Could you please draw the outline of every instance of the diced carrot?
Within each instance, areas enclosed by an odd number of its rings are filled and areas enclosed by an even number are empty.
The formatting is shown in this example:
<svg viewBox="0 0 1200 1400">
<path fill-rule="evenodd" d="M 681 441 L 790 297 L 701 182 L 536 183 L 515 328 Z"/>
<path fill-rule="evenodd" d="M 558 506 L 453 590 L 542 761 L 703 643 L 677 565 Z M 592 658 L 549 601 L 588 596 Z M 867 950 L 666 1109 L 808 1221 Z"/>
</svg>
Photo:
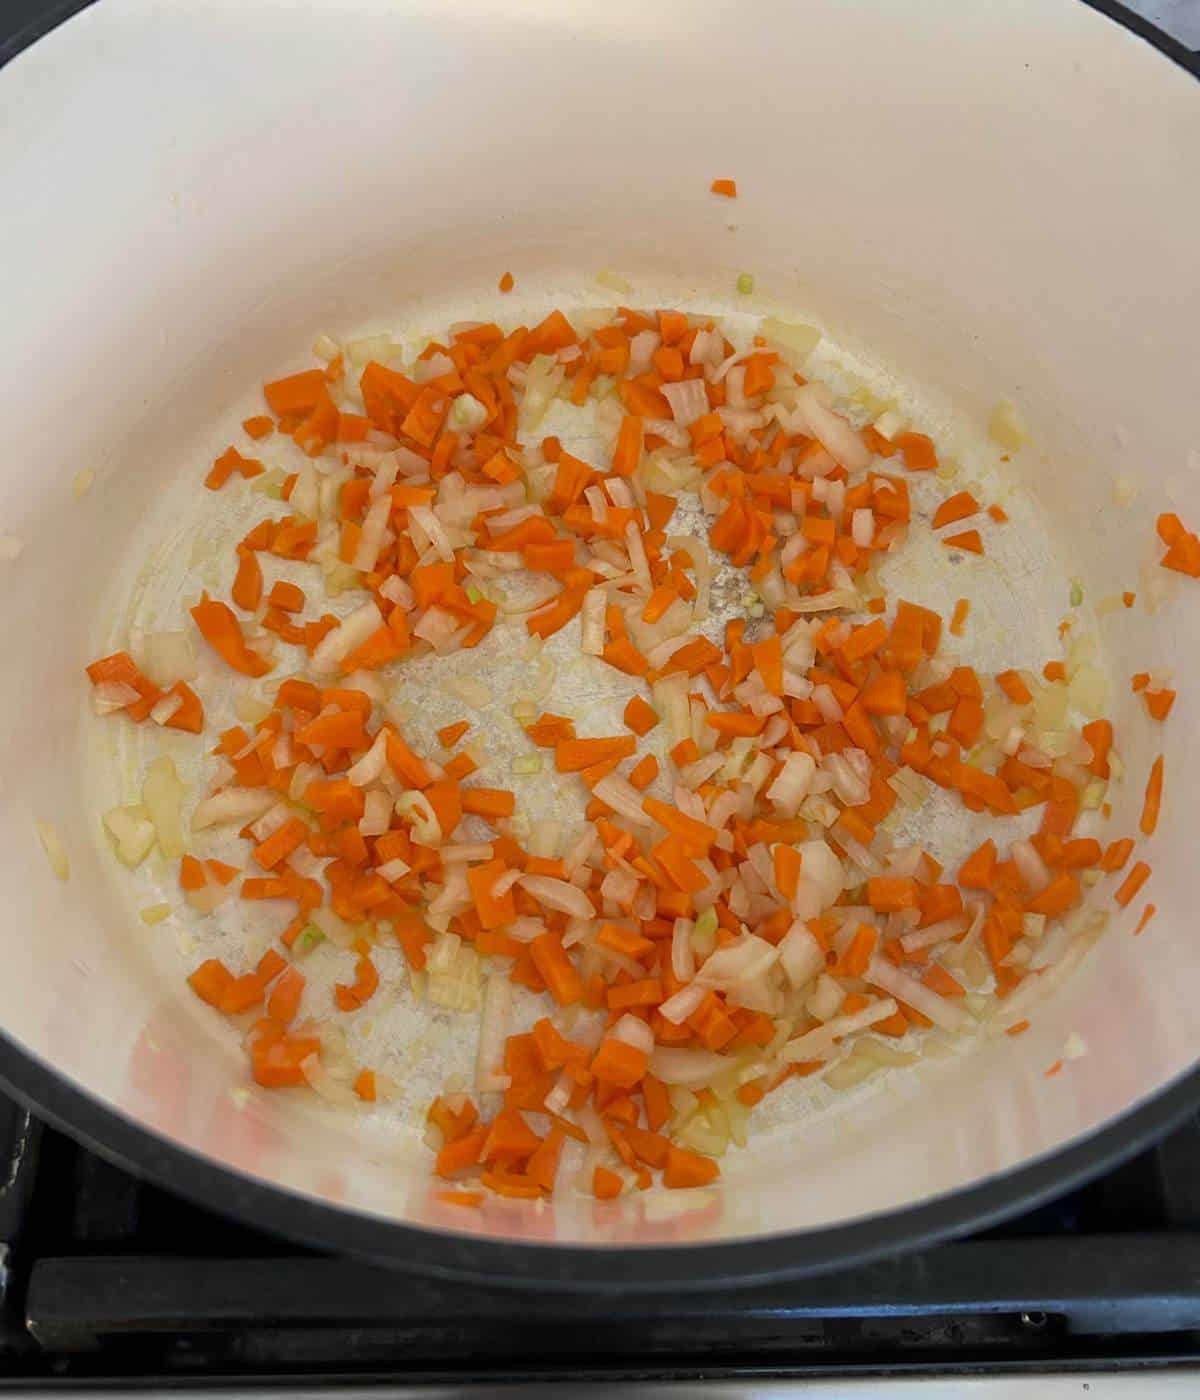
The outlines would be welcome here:
<svg viewBox="0 0 1200 1400">
<path fill-rule="evenodd" d="M 247 646 L 240 624 L 228 606 L 203 594 L 201 602 L 191 609 L 191 614 L 204 638 L 230 667 L 240 673 L 253 677 L 263 676 L 271 669 L 270 663 Z"/>
<path fill-rule="evenodd" d="M 625 1089 L 632 1088 L 642 1080 L 646 1073 L 648 1058 L 645 1052 L 625 1042 L 609 1036 L 601 1044 L 589 1067 L 593 1076 L 601 1083 L 612 1084 Z"/>
<path fill-rule="evenodd" d="M 962 550 L 966 552 L 982 555 L 984 551 L 982 540 L 978 531 L 973 529 L 950 536 L 942 536 L 942 543 L 949 548 Z"/>
<path fill-rule="evenodd" d="M 643 736 L 659 723 L 659 715 L 642 697 L 634 695 L 626 705 L 623 717 L 625 725 L 639 736 Z"/>
<path fill-rule="evenodd" d="M 587 739 L 562 739 L 555 744 L 555 761 L 557 770 L 565 773 L 578 772 L 610 759 L 617 760 L 632 755 L 636 750 L 636 742 L 632 737 L 619 736 L 611 738 Z"/>
<path fill-rule="evenodd" d="M 1157 827 L 1161 806 L 1163 789 L 1164 759 L 1160 754 L 1153 762 L 1146 787 L 1142 812 L 1139 827 L 1143 835 L 1152 835 Z"/>
<path fill-rule="evenodd" d="M 1115 901 L 1122 907 L 1126 907 L 1137 894 L 1147 881 L 1151 873 L 1151 869 L 1146 862 L 1138 861 L 1133 867 L 1114 895 Z"/>
<path fill-rule="evenodd" d="M 663 1184 L 670 1189 L 683 1189 L 708 1185 L 720 1175 L 716 1161 L 671 1145 L 663 1175 Z"/>
</svg>

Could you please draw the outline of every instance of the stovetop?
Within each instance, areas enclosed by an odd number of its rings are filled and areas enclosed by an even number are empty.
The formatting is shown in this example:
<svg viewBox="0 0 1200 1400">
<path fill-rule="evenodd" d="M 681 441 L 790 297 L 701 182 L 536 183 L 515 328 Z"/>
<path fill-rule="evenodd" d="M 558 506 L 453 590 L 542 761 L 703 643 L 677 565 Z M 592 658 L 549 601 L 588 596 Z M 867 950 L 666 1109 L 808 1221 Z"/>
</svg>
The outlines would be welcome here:
<svg viewBox="0 0 1200 1400">
<path fill-rule="evenodd" d="M 710 1292 L 597 1299 L 587 1294 L 489 1289 L 391 1272 L 297 1248 L 194 1207 L 135 1179 L 0 1099 L 0 1386 L 82 1383 L 180 1385 L 229 1381 L 311 1386 L 374 1382 L 459 1385 L 470 1382 L 720 1380 L 728 1385 L 776 1378 L 1011 1375 L 1200 1366 L 1200 1120 L 1101 1180 L 1000 1228 L 971 1238 L 816 1279 Z"/>
<path fill-rule="evenodd" d="M 535 1380 L 574 1397 L 582 1381 L 611 1382 L 619 1394 L 783 1396 L 799 1382 L 828 1395 L 922 1400 L 1001 1395 L 1119 1397 L 1200 1394 L 1200 1120 L 1103 1179 L 1027 1216 L 973 1238 L 812 1280 L 712 1293 L 598 1299 L 568 1292 L 532 1294 L 436 1282 L 305 1251 L 212 1215 L 133 1179 L 0 1098 L 0 1389 L 103 1388 L 109 1392 L 198 1386 L 223 1392 L 319 1389 L 324 1396 L 398 1384 L 443 1397 L 482 1382 L 491 1394 L 526 1395 Z M 1200 21 L 1195 0 L 1131 0 L 1131 8 L 1171 37 L 1163 39 L 1114 0 L 1088 0 L 1195 70 Z M 5 0 L 0 6 L 0 55 L 5 59 L 86 0 Z"/>
</svg>

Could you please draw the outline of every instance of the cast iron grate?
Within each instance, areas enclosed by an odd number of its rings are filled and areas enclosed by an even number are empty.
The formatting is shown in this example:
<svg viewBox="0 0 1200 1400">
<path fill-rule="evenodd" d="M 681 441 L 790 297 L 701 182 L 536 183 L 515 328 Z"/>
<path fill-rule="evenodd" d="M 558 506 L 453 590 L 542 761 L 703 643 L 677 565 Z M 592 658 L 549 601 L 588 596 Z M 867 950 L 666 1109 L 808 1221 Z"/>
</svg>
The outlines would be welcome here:
<svg viewBox="0 0 1200 1400">
<path fill-rule="evenodd" d="M 0 1274 L 5 1300 L 0 1326 L 0 1384 L 17 1380 L 154 1380 L 177 1384 L 231 1377 L 281 1380 L 543 1378 L 811 1376 L 841 1373 L 1109 1367 L 1200 1362 L 1200 1122 L 1089 1187 L 983 1235 L 818 1279 L 713 1293 L 604 1299 L 562 1292 L 533 1294 L 430 1281 L 299 1250 L 188 1205 L 104 1162 L 0 1099 Z"/>
</svg>

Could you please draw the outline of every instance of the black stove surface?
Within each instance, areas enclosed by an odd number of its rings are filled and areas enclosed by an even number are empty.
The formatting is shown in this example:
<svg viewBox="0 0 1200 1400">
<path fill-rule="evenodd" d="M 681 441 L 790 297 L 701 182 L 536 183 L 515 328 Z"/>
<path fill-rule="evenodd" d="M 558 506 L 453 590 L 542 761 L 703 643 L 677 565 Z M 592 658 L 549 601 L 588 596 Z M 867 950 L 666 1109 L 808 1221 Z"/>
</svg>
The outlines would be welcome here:
<svg viewBox="0 0 1200 1400">
<path fill-rule="evenodd" d="M 440 1283 L 312 1253 L 222 1219 L 133 1179 L 0 1098 L 0 1389 L 238 1384 L 327 1385 L 350 1382 L 465 1383 L 472 1381 L 595 1380 L 786 1378 L 1124 1371 L 1200 1365 L 1200 1121 L 1090 1186 L 979 1236 L 813 1280 L 689 1295 L 633 1295 L 626 1300 Z M 1187 0 L 1133 0 L 1132 8 L 1177 37 L 1165 39 L 1113 0 L 1088 0 L 1196 71 L 1196 31 L 1174 30 L 1171 21 L 1196 17 Z M 6 58 L 89 0 L 0 0 L 0 60 Z"/>
<path fill-rule="evenodd" d="M 438 1282 L 308 1252 L 210 1214 L 136 1180 L 0 1099 L 0 1386 L 76 1382 L 183 1385 L 231 1378 L 309 1384 L 350 1380 L 439 1381 L 564 1379 L 801 1377 L 915 1372 L 949 1374 L 1200 1365 L 1200 1121 L 1101 1180 L 1027 1216 L 973 1238 L 811 1280 L 687 1295 L 633 1295 L 624 1300 L 560 1292 L 529 1293 Z"/>
</svg>

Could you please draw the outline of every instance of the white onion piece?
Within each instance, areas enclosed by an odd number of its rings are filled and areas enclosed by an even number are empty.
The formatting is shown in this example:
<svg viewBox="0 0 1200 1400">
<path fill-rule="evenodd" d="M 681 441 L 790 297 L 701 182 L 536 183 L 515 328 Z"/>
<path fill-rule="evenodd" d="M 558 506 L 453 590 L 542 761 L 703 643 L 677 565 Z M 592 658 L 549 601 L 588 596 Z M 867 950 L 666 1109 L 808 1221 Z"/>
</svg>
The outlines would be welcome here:
<svg viewBox="0 0 1200 1400">
<path fill-rule="evenodd" d="M 599 656 L 603 653 L 604 647 L 605 615 L 607 603 L 607 594 L 604 588 L 592 587 L 584 596 L 581 612 L 581 651 L 585 654 Z"/>
<path fill-rule="evenodd" d="M 377 867 L 376 871 L 387 883 L 394 883 L 404 878 L 409 872 L 411 867 L 399 857 L 396 857 Z"/>
<path fill-rule="evenodd" d="M 317 1095 L 326 1101 L 339 1107 L 357 1106 L 360 1102 L 356 1093 L 346 1085 L 333 1078 L 321 1064 L 317 1054 L 313 1053 L 302 1060 L 299 1067 L 307 1082 Z"/>
<path fill-rule="evenodd" d="M 825 953 L 819 942 L 800 920 L 796 920 L 778 946 L 779 960 L 785 974 L 794 988 L 802 987 L 823 971 L 826 965 Z"/>
<path fill-rule="evenodd" d="M 97 684 L 92 688 L 91 699 L 93 712 L 98 715 L 105 715 L 117 712 L 136 702 L 140 697 L 139 692 L 133 687 L 121 682 L 108 681 Z"/>
<path fill-rule="evenodd" d="M 696 980 L 707 987 L 730 990 L 754 983 L 778 960 L 779 952 L 778 947 L 750 933 L 732 942 L 722 946 L 712 953 L 700 968 Z"/>
<path fill-rule="evenodd" d="M 871 463 L 872 455 L 859 434 L 846 419 L 829 408 L 824 400 L 828 391 L 821 392 L 813 383 L 802 387 L 797 395 L 797 412 L 807 424 L 809 431 L 840 465 L 851 471 L 863 470 Z"/>
<path fill-rule="evenodd" d="M 969 920 L 963 915 L 958 915 L 934 923 L 923 929 L 918 929 L 901 936 L 901 949 L 907 953 L 936 945 L 955 937 L 967 928 Z"/>
<path fill-rule="evenodd" d="M 648 1024 L 636 1016 L 628 1013 L 621 1017 L 609 1031 L 608 1035 L 641 1051 L 648 1056 L 654 1051 L 655 1041 L 653 1032 Z"/>
<path fill-rule="evenodd" d="M 547 1094 L 544 1101 L 545 1112 L 560 1117 L 568 1105 L 575 1086 L 574 1081 L 565 1069 L 552 1088 Z"/>
<path fill-rule="evenodd" d="M 256 842 L 260 842 L 266 839 L 285 824 L 289 816 L 289 808 L 287 802 L 280 800 L 271 807 L 256 821 L 251 825 L 251 832 Z"/>
<path fill-rule="evenodd" d="M 364 801 L 364 813 L 358 824 L 359 832 L 365 837 L 372 837 L 384 834 L 389 828 L 392 809 L 392 797 L 381 789 L 373 789 L 366 793 Z"/>
<path fill-rule="evenodd" d="M 135 868 L 149 853 L 156 841 L 156 834 L 152 823 L 146 819 L 141 808 L 136 807 L 128 808 L 118 807 L 105 812 L 101 820 L 115 843 L 118 858 L 129 868 Z"/>
<path fill-rule="evenodd" d="M 184 703 L 182 696 L 177 694 L 163 696 L 152 706 L 149 717 L 152 721 L 160 726 L 165 726 Z"/>
<path fill-rule="evenodd" d="M 143 783 L 142 796 L 149 818 L 155 827 L 160 852 L 168 860 L 180 859 L 186 850 L 181 823 L 181 804 L 186 789 L 179 779 L 173 762 L 169 756 L 163 755 L 152 762 Z"/>
<path fill-rule="evenodd" d="M 707 413 L 710 408 L 705 383 L 701 378 L 661 384 L 660 390 L 670 405 L 675 422 L 686 427 Z"/>
<path fill-rule="evenodd" d="M 709 988 L 698 982 L 693 982 L 681 989 L 661 1004 L 658 1010 L 665 1019 L 676 1025 L 681 1024 L 698 1009 L 709 992 Z"/>
<path fill-rule="evenodd" d="M 198 675 L 198 666 L 189 636 L 186 632 L 165 631 L 144 633 L 141 644 L 142 659 L 138 661 L 138 666 L 148 678 L 162 689 L 178 681 L 190 681 Z"/>
<path fill-rule="evenodd" d="M 873 511 L 869 509 L 855 509 L 852 514 L 851 523 L 851 531 L 854 544 L 860 548 L 868 548 L 874 540 L 875 523 Z"/>
<path fill-rule="evenodd" d="M 317 646 L 310 661 L 311 670 L 318 674 L 336 673 L 342 660 L 353 652 L 378 630 L 386 625 L 377 605 L 372 599 L 344 618 L 338 627 L 326 635 Z"/>
<path fill-rule="evenodd" d="M 232 880 L 227 884 L 222 884 L 210 871 L 206 862 L 201 862 L 201 869 L 205 883 L 200 889 L 185 892 L 185 901 L 200 914 L 210 914 L 233 897 L 236 890 L 236 882 Z"/>
<path fill-rule="evenodd" d="M 531 876 L 525 875 L 520 878 L 521 885 L 532 897 L 545 907 L 580 918 L 591 918 L 595 912 L 590 899 L 582 890 L 567 881 L 545 876 Z"/>
<path fill-rule="evenodd" d="M 826 1023 L 833 1019 L 844 1002 L 846 994 L 840 982 L 827 974 L 823 973 L 817 977 L 813 993 L 807 1000 L 806 1009 L 810 1015 Z"/>
<path fill-rule="evenodd" d="M 695 972 L 695 955 L 691 940 L 693 926 L 692 921 L 684 918 L 676 918 L 673 928 L 671 951 L 672 970 L 675 977 L 682 982 L 690 981 Z"/>
<path fill-rule="evenodd" d="M 725 1056 L 707 1051 L 673 1047 L 658 1046 L 650 1058 L 649 1070 L 651 1074 L 665 1084 L 687 1087 L 704 1085 L 730 1066 L 733 1062 Z"/>
<path fill-rule="evenodd" d="M 630 357 L 627 372 L 631 378 L 647 371 L 651 367 L 654 354 L 661 344 L 661 337 L 656 331 L 644 330 L 633 336 L 630 342 Z"/>
<path fill-rule="evenodd" d="M 818 709 L 823 719 L 828 723 L 839 723 L 844 717 L 844 711 L 829 685 L 822 684 L 814 687 L 811 698 Z"/>
<path fill-rule="evenodd" d="M 350 948 L 357 937 L 356 929 L 329 908 L 319 906 L 308 913 L 309 922 L 315 926 L 338 948 Z"/>
<path fill-rule="evenodd" d="M 708 617 L 712 577 L 714 572 L 714 565 L 705 540 L 696 535 L 668 535 L 665 544 L 671 551 L 681 550 L 688 554 L 693 563 L 695 576 L 696 596 L 692 603 L 696 620 L 703 621 Z"/>
<path fill-rule="evenodd" d="M 1010 842 L 1009 853 L 1023 882 L 1027 888 L 1036 893 L 1046 888 L 1052 877 L 1042 858 L 1032 843 L 1026 840 Z"/>
<path fill-rule="evenodd" d="M 446 845 L 441 848 L 440 854 L 443 865 L 457 863 L 484 862 L 490 860 L 493 854 L 493 844 L 485 842 L 477 843 L 459 843 Z"/>
<path fill-rule="evenodd" d="M 901 972 L 890 963 L 878 957 L 872 957 L 864 978 L 928 1018 L 941 1028 L 948 1031 L 958 1030 L 967 1019 L 967 1013 L 946 999 L 935 993 L 918 981 Z"/>
<path fill-rule="evenodd" d="M 383 775 L 387 767 L 386 744 L 386 731 L 381 729 L 366 753 L 346 771 L 345 776 L 354 786 L 361 788 L 379 780 Z"/>
<path fill-rule="evenodd" d="M 363 520 L 360 539 L 351 563 L 352 567 L 362 572 L 369 572 L 373 570 L 384 544 L 392 502 L 390 496 L 384 495 L 372 502 Z"/>
<path fill-rule="evenodd" d="M 488 977 L 485 985 L 476 1062 L 476 1086 L 481 1092 L 496 1091 L 496 1078 L 503 1074 L 503 1060 L 513 1000 L 513 985 L 506 974 L 495 973 Z"/>
<path fill-rule="evenodd" d="M 802 880 L 815 886 L 823 901 L 822 908 L 834 903 L 840 894 L 844 884 L 844 872 L 841 862 L 823 839 L 800 843 L 797 848 L 801 856 Z M 815 917 L 815 915 L 803 915 L 797 910 L 798 917 Z"/>
<path fill-rule="evenodd" d="M 721 364 L 724 351 L 724 340 L 718 331 L 699 330 L 695 335 L 688 358 L 691 365 L 701 364 L 716 368 Z"/>
<path fill-rule="evenodd" d="M 801 803 L 807 795 L 816 769 L 816 764 L 809 754 L 801 750 L 793 750 L 788 755 L 781 770 L 766 792 L 766 797 L 787 816 L 794 816 Z"/>
<path fill-rule="evenodd" d="M 492 899 L 500 899 L 512 889 L 521 878 L 520 868 L 507 870 L 494 881 L 489 892 Z"/>
<path fill-rule="evenodd" d="M 471 625 L 462 623 L 455 614 L 435 604 L 427 607 L 413 629 L 413 636 L 428 643 L 438 655 L 444 655 L 456 649 Z"/>
<path fill-rule="evenodd" d="M 642 810 L 642 796 L 626 779 L 615 773 L 610 773 L 598 781 L 592 789 L 593 795 L 632 825 L 643 827 L 652 826 L 651 820 Z"/>
<path fill-rule="evenodd" d="M 412 826 L 412 836 L 417 843 L 428 846 L 440 846 L 444 836 L 439 819 L 428 799 L 420 791 L 410 790 L 401 794 L 396 800 L 394 809 L 398 816 L 410 819 Z"/>
<path fill-rule="evenodd" d="M 853 1034 L 893 1015 L 898 1009 L 896 1001 L 887 996 L 852 1014 L 834 1018 L 822 1026 L 786 1043 L 779 1054 L 789 1064 L 828 1059 L 837 1051 L 837 1040 Z"/>
</svg>

